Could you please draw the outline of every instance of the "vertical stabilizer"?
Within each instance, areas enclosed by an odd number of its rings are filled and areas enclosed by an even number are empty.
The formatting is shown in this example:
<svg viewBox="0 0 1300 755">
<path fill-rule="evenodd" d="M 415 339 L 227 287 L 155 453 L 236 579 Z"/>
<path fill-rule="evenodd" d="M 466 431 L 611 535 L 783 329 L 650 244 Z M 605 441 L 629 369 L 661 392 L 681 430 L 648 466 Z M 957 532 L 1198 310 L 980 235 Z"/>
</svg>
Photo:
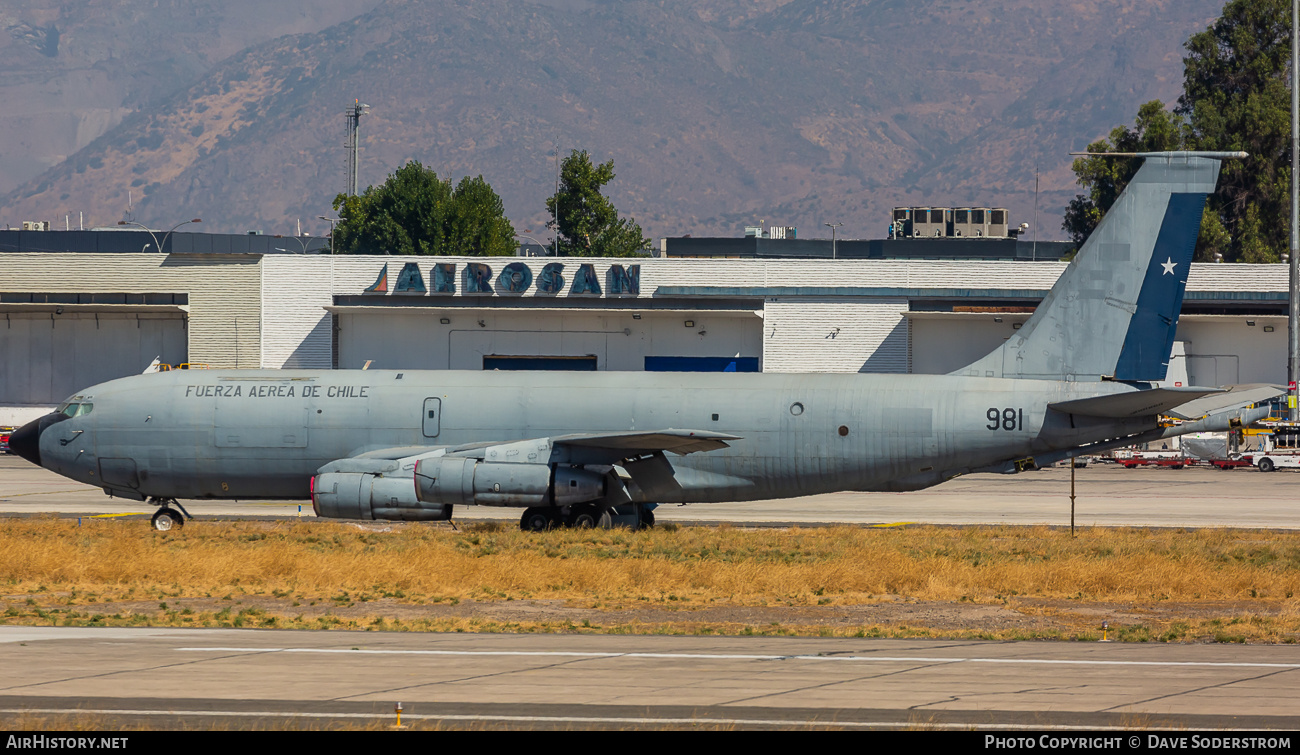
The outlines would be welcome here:
<svg viewBox="0 0 1300 755">
<path fill-rule="evenodd" d="M 1031 317 L 1014 336 L 992 353 L 953 374 L 961 375 L 1078 381 L 1118 380 L 1127 381 L 1157 381 L 1165 378 L 1183 297 L 1206 198 L 1215 189 L 1221 158 L 1244 156 L 1239 153 L 1138 153 L 1146 160 Z"/>
</svg>

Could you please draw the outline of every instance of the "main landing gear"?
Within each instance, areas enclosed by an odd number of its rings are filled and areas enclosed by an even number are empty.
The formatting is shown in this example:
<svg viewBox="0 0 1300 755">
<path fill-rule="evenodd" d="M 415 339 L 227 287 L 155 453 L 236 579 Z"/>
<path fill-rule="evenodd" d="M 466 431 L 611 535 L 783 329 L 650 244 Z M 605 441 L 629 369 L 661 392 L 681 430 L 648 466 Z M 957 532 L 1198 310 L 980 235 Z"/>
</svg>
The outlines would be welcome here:
<svg viewBox="0 0 1300 755">
<path fill-rule="evenodd" d="M 158 503 L 160 507 L 151 518 L 151 526 L 157 531 L 168 531 L 181 529 L 184 525 L 186 518 L 193 519 L 176 499 L 154 497 L 149 499 L 151 503 Z M 172 508 L 173 504 L 179 511 Z"/>
<path fill-rule="evenodd" d="M 627 526 L 633 529 L 652 528 L 655 522 L 651 505 L 633 504 L 615 507 L 608 507 L 595 504 L 581 504 L 567 507 L 552 506 L 532 507 L 525 510 L 520 521 L 520 530 L 535 532 L 561 528 L 595 529 L 609 529 L 615 526 Z"/>
</svg>

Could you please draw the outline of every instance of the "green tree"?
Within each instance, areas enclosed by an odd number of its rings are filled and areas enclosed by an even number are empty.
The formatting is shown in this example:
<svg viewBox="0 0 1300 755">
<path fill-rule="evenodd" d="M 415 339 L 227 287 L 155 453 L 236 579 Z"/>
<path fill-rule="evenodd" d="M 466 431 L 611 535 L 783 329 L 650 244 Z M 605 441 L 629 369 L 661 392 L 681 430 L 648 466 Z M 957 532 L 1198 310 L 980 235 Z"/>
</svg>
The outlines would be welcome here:
<svg viewBox="0 0 1300 755">
<path fill-rule="evenodd" d="M 1290 105 L 1291 7 L 1287 0 L 1231 0 L 1211 27 L 1191 37 L 1186 44 L 1184 92 L 1176 109 L 1190 124 L 1189 148 L 1201 150 L 1242 150 L 1250 154 L 1246 160 L 1225 160 L 1216 193 L 1210 203 L 1221 221 L 1225 260 L 1249 262 L 1277 262 L 1288 245 L 1290 205 Z"/>
<path fill-rule="evenodd" d="M 1290 158 L 1289 89 L 1290 9 L 1285 0 L 1229 0 L 1219 18 L 1208 29 L 1194 35 L 1185 43 L 1184 90 L 1173 113 L 1166 112 L 1158 100 L 1141 105 L 1134 128 L 1117 127 L 1108 138 L 1089 145 L 1088 151 L 1156 151 L 1176 149 L 1249 152 L 1248 160 L 1225 160 L 1216 192 L 1206 203 L 1195 259 L 1206 262 L 1221 254 L 1228 261 L 1265 262 L 1278 260 L 1288 241 Z M 1084 192 L 1068 205 L 1062 227 L 1081 245 L 1138 169 L 1138 159 L 1087 157 L 1074 161 L 1073 168 Z"/>
<path fill-rule="evenodd" d="M 1141 160 L 1137 158 L 1090 156 L 1076 159 L 1072 167 L 1079 183 L 1088 192 L 1077 196 L 1067 205 L 1062 228 L 1069 232 L 1073 241 L 1081 246 L 1139 168 Z M 1120 126 L 1113 129 L 1108 138 L 1091 143 L 1086 150 L 1091 153 L 1163 151 L 1181 149 L 1185 138 L 1185 123 L 1179 116 L 1164 109 L 1162 101 L 1154 100 L 1141 105 L 1134 127 Z"/>
<path fill-rule="evenodd" d="M 335 253 L 361 254 L 514 255 L 516 246 L 513 227 L 505 216 L 501 199 L 481 176 L 462 179 L 453 190 L 450 180 L 439 179 L 435 172 L 415 160 L 394 171 L 381 186 L 369 186 L 358 196 L 337 195 L 332 205 L 341 217 L 334 229 L 332 242 Z"/>
<path fill-rule="evenodd" d="M 573 150 L 561 163 L 560 187 L 557 195 L 547 198 L 546 205 L 553 219 L 547 225 L 557 232 L 558 254 L 564 256 L 628 256 L 641 253 L 650 243 L 634 219 L 621 219 L 610 201 L 601 194 L 601 188 L 615 177 L 612 159 L 596 167 L 586 151 Z"/>
</svg>

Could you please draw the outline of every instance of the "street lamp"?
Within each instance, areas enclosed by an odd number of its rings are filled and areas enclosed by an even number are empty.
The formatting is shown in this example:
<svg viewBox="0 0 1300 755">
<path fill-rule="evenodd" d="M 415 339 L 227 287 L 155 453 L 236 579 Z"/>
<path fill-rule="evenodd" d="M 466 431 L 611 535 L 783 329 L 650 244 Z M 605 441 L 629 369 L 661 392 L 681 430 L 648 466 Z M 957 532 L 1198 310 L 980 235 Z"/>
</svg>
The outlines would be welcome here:
<svg viewBox="0 0 1300 755">
<path fill-rule="evenodd" d="M 200 223 L 203 221 L 199 218 L 190 219 L 174 226 L 165 233 L 161 243 L 154 231 L 146 226 L 136 222 L 123 220 L 116 223 L 119 225 L 129 225 L 138 227 L 149 233 L 153 238 L 155 246 L 160 254 L 164 251 L 163 246 L 169 236 L 178 228 L 185 225 L 193 223 Z"/>
<path fill-rule="evenodd" d="M 836 230 L 844 224 L 842 222 L 837 224 L 826 223 L 822 224 L 832 229 L 832 258 L 837 259 L 836 240 Z"/>
<path fill-rule="evenodd" d="M 318 218 L 327 222 L 330 224 L 330 230 L 328 234 L 330 241 L 329 247 L 331 255 L 334 254 L 333 239 L 333 234 L 336 223 L 341 222 L 341 218 L 332 218 L 325 216 L 317 216 Z"/>
<path fill-rule="evenodd" d="M 272 238 L 282 239 L 283 238 L 290 238 L 298 242 L 301 248 L 301 253 L 306 254 L 307 252 L 308 242 L 297 236 L 290 236 L 276 235 Z M 278 251 L 289 253 L 290 250 L 277 247 L 273 247 Z"/>
<path fill-rule="evenodd" d="M 1300 0 L 1292 0 L 1291 76 L 1291 228 L 1289 248 L 1288 373 L 1287 418 L 1293 422 L 1300 422 L 1300 330 L 1300 216 L 1300 187 L 1296 181 L 1297 171 L 1300 166 L 1300 155 L 1296 155 L 1300 145 L 1300 89 L 1297 85 L 1297 67 L 1300 63 L 1300 29 L 1296 25 L 1300 20 Z"/>
<path fill-rule="evenodd" d="M 544 254 L 547 245 L 541 242 L 535 238 L 529 235 L 521 234 L 517 237 L 531 241 L 535 244 L 542 248 Z"/>
</svg>

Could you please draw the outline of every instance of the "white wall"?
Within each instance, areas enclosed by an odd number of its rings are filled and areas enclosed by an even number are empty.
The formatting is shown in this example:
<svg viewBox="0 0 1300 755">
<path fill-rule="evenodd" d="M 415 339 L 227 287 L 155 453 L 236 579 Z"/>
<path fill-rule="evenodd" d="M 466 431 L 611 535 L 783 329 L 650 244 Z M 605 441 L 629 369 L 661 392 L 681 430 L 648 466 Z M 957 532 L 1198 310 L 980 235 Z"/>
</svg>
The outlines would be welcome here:
<svg viewBox="0 0 1300 755">
<path fill-rule="evenodd" d="M 1253 383 L 1286 384 L 1287 322 L 1284 316 L 1251 316 L 1187 315 L 1180 318 L 1175 340 L 1184 342 L 1186 377 L 1189 385 L 1214 386 Z M 993 323 L 991 314 L 979 313 L 934 316 L 926 313 L 913 318 L 911 322 L 912 372 L 923 374 L 946 374 L 970 363 L 992 351 L 1014 332 L 1013 323 L 1028 320 L 1029 314 L 1003 314 L 1003 323 Z M 1265 332 L 1266 325 L 1273 327 L 1273 332 Z"/>
<path fill-rule="evenodd" d="M 700 324 L 688 333 L 677 315 L 644 315 L 640 325 L 626 315 L 505 310 L 513 296 L 493 295 L 496 307 L 481 309 L 491 336 L 466 330 L 452 351 L 465 350 L 467 363 L 481 364 L 482 353 L 597 353 L 602 369 L 640 369 L 643 356 L 761 356 L 764 371 L 787 372 L 910 372 L 940 374 L 960 368 L 998 347 L 1011 333 L 1011 324 L 1028 318 L 1007 314 L 999 325 L 989 317 L 953 318 L 959 322 L 908 317 L 904 298 L 825 295 L 832 290 L 887 288 L 943 291 L 945 297 L 968 289 L 1048 290 L 1066 264 L 1011 261 L 787 260 L 590 259 L 607 291 L 611 264 L 640 264 L 640 299 L 651 299 L 677 287 L 704 290 L 712 297 L 765 296 L 764 319 L 730 334 L 715 323 L 717 315 L 695 314 Z M 483 262 L 499 273 L 506 263 L 523 262 L 538 276 L 549 258 L 483 258 L 276 255 L 262 259 L 262 365 L 266 367 L 330 367 L 331 333 L 328 307 L 334 294 L 361 295 L 387 263 L 391 291 L 405 262 L 416 261 L 431 289 L 433 264 L 449 261 L 457 266 L 457 294 L 426 297 L 474 306 L 475 299 L 464 297 L 462 271 L 467 262 Z M 344 315 L 339 367 L 359 367 L 366 359 L 436 369 L 449 367 L 450 329 L 436 322 L 444 313 L 433 307 L 419 314 Z M 1189 372 L 1215 367 L 1212 382 L 1281 381 L 1285 378 L 1285 322 L 1270 335 L 1284 345 L 1275 350 L 1262 331 L 1263 317 L 1252 333 L 1244 333 L 1244 318 L 1235 318 L 1243 332 L 1235 335 L 1230 324 L 1207 327 L 1184 320 L 1178 337 L 1189 341 Z M 1188 291 L 1275 292 L 1287 290 L 1286 265 L 1211 265 L 1193 264 Z M 611 336 L 626 327 L 632 329 L 636 349 Z M 532 288 L 519 299 L 552 298 L 560 308 L 569 294 L 541 298 Z M 563 259 L 568 282 L 583 260 Z M 1237 355 L 1238 366 L 1217 355 Z"/>
<path fill-rule="evenodd" d="M 61 315 L 10 313 L 0 321 L 0 377 L 4 404 L 49 406 L 57 404 L 72 394 L 95 384 L 142 372 L 156 356 L 166 363 L 186 362 L 188 358 L 187 334 L 181 314 L 112 314 L 71 313 Z"/>
<path fill-rule="evenodd" d="M 1003 314 L 1001 323 L 993 322 L 994 315 L 973 313 L 910 318 L 911 349 L 911 372 L 918 374 L 947 374 L 972 363 L 998 348 L 1015 332 L 1013 325 L 1028 320 L 1029 314 Z"/>
<path fill-rule="evenodd" d="M 168 255 L 144 253 L 97 254 L 85 253 L 0 253 L 0 290 L 8 292 L 71 293 L 97 292 L 186 294 L 188 298 L 188 359 L 218 368 L 257 368 L 262 336 L 260 306 L 260 255 Z M 4 386 L 0 384 L 0 401 L 6 401 Z"/>
<path fill-rule="evenodd" d="M 761 357 L 761 319 L 751 314 L 677 313 L 641 312 L 641 320 L 633 319 L 632 313 L 472 310 L 447 311 L 436 308 L 420 308 L 418 312 L 394 311 L 339 314 L 339 368 L 356 368 L 373 359 L 372 369 L 483 369 L 483 355 L 536 356 L 596 356 L 599 370 L 643 371 L 645 356 L 726 356 Z M 694 322 L 691 328 L 684 327 L 687 320 Z"/>
<path fill-rule="evenodd" d="M 332 348 L 331 315 L 324 309 L 332 303 L 332 275 L 334 256 L 270 255 L 263 258 L 261 268 L 262 281 L 261 298 L 262 337 L 260 367 L 269 368 L 329 369 L 332 365 Z"/>
<path fill-rule="evenodd" d="M 905 298 L 805 297 L 769 298 L 764 305 L 764 348 L 763 371 L 768 372 L 806 373 L 817 372 L 874 372 L 907 373 L 908 303 Z"/>
<path fill-rule="evenodd" d="M 1191 316 L 1180 319 L 1176 339 L 1186 342 L 1188 378 L 1191 384 L 1215 386 L 1245 383 L 1268 383 L 1285 385 L 1287 378 L 1287 319 L 1283 316 Z M 1265 326 L 1273 326 L 1273 332 L 1265 332 Z M 1247 325 L 1248 321 L 1255 322 L 1254 326 Z"/>
</svg>

